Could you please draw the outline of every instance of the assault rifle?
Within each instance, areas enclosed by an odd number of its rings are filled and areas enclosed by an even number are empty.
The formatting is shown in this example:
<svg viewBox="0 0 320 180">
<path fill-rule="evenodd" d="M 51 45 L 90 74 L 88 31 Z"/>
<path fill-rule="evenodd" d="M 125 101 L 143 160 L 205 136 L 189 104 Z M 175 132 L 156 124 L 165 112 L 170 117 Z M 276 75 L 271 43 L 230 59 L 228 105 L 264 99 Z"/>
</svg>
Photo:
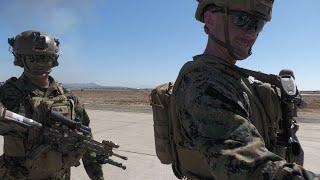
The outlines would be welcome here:
<svg viewBox="0 0 320 180">
<path fill-rule="evenodd" d="M 56 111 L 48 111 L 49 117 L 55 123 L 42 124 L 38 122 L 7 110 L 4 108 L 0 107 L 0 121 L 1 127 L 7 127 L 0 129 L 0 134 L 4 134 L 10 131 L 19 131 L 23 130 L 25 132 L 29 129 L 34 128 L 38 130 L 43 132 L 43 141 L 44 143 L 33 150 L 28 157 L 33 160 L 37 159 L 44 153 L 51 149 L 55 149 L 62 153 L 67 153 L 73 151 L 77 151 L 82 150 L 96 153 L 96 159 L 98 163 L 103 164 L 107 163 L 121 168 L 125 170 L 127 167 L 109 158 L 113 156 L 126 160 L 127 160 L 127 157 L 114 153 L 112 149 L 117 148 L 120 146 L 110 141 L 103 140 L 101 143 L 97 141 L 92 139 L 91 129 L 88 127 L 83 125 L 79 122 L 70 120 Z"/>
<path fill-rule="evenodd" d="M 278 134 L 278 142 L 280 145 L 287 146 L 289 151 L 298 156 L 301 152 L 301 148 L 299 142 L 298 142 L 295 134 L 298 129 L 298 125 L 294 119 L 297 110 L 296 107 L 300 106 L 301 100 L 300 95 L 295 82 L 295 78 L 293 72 L 290 70 L 285 69 L 280 71 L 279 75 L 270 74 L 266 74 L 259 72 L 241 68 L 238 69 L 248 75 L 253 77 L 258 80 L 275 86 L 280 89 L 281 93 L 281 102 L 282 116 L 282 120 L 280 124 L 279 123 L 280 127 L 283 131 Z M 291 161 L 289 153 L 287 156 L 288 161 Z"/>
</svg>

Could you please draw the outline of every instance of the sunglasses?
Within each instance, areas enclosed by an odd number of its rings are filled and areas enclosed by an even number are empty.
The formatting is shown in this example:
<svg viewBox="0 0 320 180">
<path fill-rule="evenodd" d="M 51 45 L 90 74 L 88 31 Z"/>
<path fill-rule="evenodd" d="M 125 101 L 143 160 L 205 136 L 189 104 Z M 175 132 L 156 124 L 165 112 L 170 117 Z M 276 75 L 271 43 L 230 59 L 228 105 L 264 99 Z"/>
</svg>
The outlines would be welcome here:
<svg viewBox="0 0 320 180">
<path fill-rule="evenodd" d="M 56 56 L 46 55 L 29 55 L 25 57 L 27 61 L 28 60 L 31 63 L 43 63 L 52 62 L 56 60 L 57 58 Z"/>
<path fill-rule="evenodd" d="M 238 11 L 230 10 L 228 13 L 232 20 L 231 19 L 232 24 L 239 28 L 246 30 L 246 31 L 253 30 L 256 32 L 261 32 L 266 22 L 264 19 L 257 17 L 248 13 L 242 11 Z M 224 10 L 219 8 L 220 9 L 217 9 L 209 10 L 214 13 L 215 12 L 219 12 L 224 13 Z"/>
<path fill-rule="evenodd" d="M 236 26 L 239 28 L 249 31 L 249 30 L 253 30 L 256 32 L 261 32 L 266 22 L 265 20 L 252 15 L 245 12 L 239 11 L 230 11 L 229 14 L 231 16 L 232 20 L 231 22 Z"/>
</svg>

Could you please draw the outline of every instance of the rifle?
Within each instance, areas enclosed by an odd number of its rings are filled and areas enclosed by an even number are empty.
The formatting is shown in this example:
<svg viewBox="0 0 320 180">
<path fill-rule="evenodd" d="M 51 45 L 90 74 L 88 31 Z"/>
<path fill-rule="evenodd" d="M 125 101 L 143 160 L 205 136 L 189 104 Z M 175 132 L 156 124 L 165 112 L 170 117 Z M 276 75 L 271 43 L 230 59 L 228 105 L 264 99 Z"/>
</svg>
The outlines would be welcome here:
<svg viewBox="0 0 320 180">
<path fill-rule="evenodd" d="M 296 107 L 300 105 L 298 103 L 302 100 L 298 97 L 300 95 L 295 82 L 295 78 L 291 70 L 284 70 L 280 71 L 279 75 L 267 74 L 242 68 L 239 68 L 239 70 L 250 76 L 251 76 L 258 80 L 275 86 L 280 89 L 281 93 L 281 99 L 282 119 L 281 124 L 280 122 L 279 127 L 284 130 L 278 134 L 277 139 L 279 145 L 286 146 L 288 147 L 287 155 L 286 155 L 289 162 L 291 161 L 291 159 L 288 151 L 290 151 L 296 156 L 300 155 L 301 149 L 300 145 L 296 138 L 295 134 L 298 129 L 298 125 L 294 119 L 296 112 Z"/>
<path fill-rule="evenodd" d="M 88 127 L 83 125 L 79 122 L 71 120 L 62 115 L 58 112 L 50 110 L 48 113 L 49 118 L 56 123 L 43 124 L 36 121 L 12 112 L 4 108 L 0 107 L 0 119 L 1 125 L 7 126 L 6 130 L 0 131 L 2 135 L 3 134 L 10 131 L 21 131 L 21 128 L 25 133 L 29 129 L 34 128 L 43 132 L 44 143 L 39 146 L 32 151 L 28 156 L 32 161 L 40 157 L 40 155 L 48 151 L 53 148 L 58 150 L 59 152 L 66 153 L 72 151 L 81 149 L 87 151 L 96 153 L 96 159 L 98 163 L 103 164 L 110 164 L 122 168 L 124 171 L 127 167 L 109 158 L 113 156 L 126 160 L 129 158 L 113 152 L 113 148 L 119 148 L 119 146 L 111 141 L 103 140 L 101 143 L 97 141 L 92 139 L 91 129 Z"/>
</svg>

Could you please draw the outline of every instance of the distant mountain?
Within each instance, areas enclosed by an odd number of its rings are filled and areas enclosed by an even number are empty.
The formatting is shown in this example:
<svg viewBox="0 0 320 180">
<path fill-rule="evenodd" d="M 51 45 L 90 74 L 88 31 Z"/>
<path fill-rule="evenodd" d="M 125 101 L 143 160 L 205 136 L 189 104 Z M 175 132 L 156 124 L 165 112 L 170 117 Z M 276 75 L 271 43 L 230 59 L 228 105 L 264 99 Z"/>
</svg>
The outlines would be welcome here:
<svg viewBox="0 0 320 180">
<path fill-rule="evenodd" d="M 95 83 L 65 83 L 62 85 L 66 88 L 73 89 L 86 89 L 88 88 L 93 89 L 97 88 L 101 88 L 105 87 Z"/>
<path fill-rule="evenodd" d="M 120 90 L 135 89 L 139 89 L 137 88 L 122 87 L 118 86 L 103 86 L 96 83 L 65 83 L 62 85 L 66 88 L 71 89 L 115 89 Z"/>
<path fill-rule="evenodd" d="M 320 91 L 301 91 L 301 94 L 320 94 Z"/>
</svg>

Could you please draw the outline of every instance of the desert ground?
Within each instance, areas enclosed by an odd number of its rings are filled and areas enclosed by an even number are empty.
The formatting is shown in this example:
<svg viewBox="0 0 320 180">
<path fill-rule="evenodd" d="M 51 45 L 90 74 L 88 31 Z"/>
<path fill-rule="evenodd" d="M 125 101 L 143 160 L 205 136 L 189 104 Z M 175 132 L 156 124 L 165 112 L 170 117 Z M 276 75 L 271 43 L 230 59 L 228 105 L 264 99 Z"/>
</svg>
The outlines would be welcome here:
<svg viewBox="0 0 320 180">
<path fill-rule="evenodd" d="M 104 139 L 113 141 L 119 144 L 120 148 L 114 152 L 127 156 L 129 160 L 125 161 L 115 157 L 111 158 L 128 166 L 125 170 L 107 164 L 102 167 L 105 175 L 105 179 L 112 180 L 174 180 L 176 179 L 172 172 L 170 165 L 164 165 L 157 159 L 154 147 L 154 142 L 153 125 L 151 109 L 149 103 L 149 98 L 150 90 L 114 90 L 81 89 L 73 91 L 80 99 L 88 110 L 88 113 L 91 119 L 91 125 L 94 134 L 94 138 L 100 141 Z M 307 108 L 301 110 L 299 117 L 300 129 L 298 135 L 305 152 L 305 168 L 320 174 L 320 95 L 306 95 L 304 97 L 308 104 Z M 72 180 L 89 180 L 82 165 L 72 168 Z M 3 143 L 0 140 L 0 145 Z"/>
</svg>

